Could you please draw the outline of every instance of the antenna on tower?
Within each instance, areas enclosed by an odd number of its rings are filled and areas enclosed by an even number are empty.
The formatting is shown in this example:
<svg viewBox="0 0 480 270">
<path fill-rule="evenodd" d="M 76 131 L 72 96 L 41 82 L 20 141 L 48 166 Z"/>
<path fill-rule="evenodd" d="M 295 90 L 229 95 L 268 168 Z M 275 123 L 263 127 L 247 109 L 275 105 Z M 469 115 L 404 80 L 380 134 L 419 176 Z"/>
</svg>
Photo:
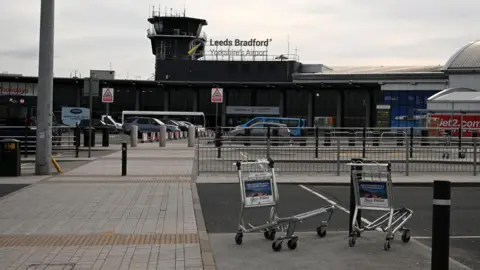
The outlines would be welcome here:
<svg viewBox="0 0 480 270">
<path fill-rule="evenodd" d="M 110 62 L 109 65 L 110 70 L 112 70 L 112 62 Z"/>
<path fill-rule="evenodd" d="M 186 0 L 184 0 L 184 8 L 183 17 L 186 17 Z"/>
</svg>

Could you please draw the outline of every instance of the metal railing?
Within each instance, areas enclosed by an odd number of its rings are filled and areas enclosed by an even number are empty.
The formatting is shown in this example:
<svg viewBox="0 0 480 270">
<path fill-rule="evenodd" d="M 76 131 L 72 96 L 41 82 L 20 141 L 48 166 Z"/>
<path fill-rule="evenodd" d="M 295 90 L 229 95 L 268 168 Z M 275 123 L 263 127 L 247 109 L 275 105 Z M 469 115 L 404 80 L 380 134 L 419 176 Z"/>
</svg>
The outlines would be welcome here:
<svg viewBox="0 0 480 270">
<path fill-rule="evenodd" d="M 67 157 L 80 157 L 82 152 L 84 152 L 88 150 L 87 146 L 88 142 L 85 142 L 86 139 L 82 128 L 65 126 L 54 126 L 52 129 L 52 154 Z M 0 140 L 7 139 L 15 139 L 19 141 L 22 157 L 26 158 L 35 156 L 36 152 L 36 127 L 32 126 L 0 126 Z M 109 144 L 121 144 L 122 142 L 129 141 L 129 135 L 123 134 L 109 134 Z M 95 132 L 95 142 L 93 146 L 102 146 L 102 142 L 103 140 L 101 132 Z"/>
<path fill-rule="evenodd" d="M 359 131 L 355 129 L 301 129 L 302 136 L 273 136 L 274 129 L 266 128 L 262 136 L 249 136 L 239 135 L 233 136 L 229 129 L 223 128 L 217 132 L 215 137 L 197 138 L 197 146 L 198 170 L 199 174 L 209 172 L 234 172 L 235 168 L 230 164 L 240 160 L 254 160 L 265 157 L 274 159 L 279 170 L 285 172 L 320 172 L 340 174 L 350 170 L 344 165 L 353 158 L 361 158 L 381 162 L 392 162 L 392 172 L 402 173 L 408 175 L 412 172 L 467 172 L 477 175 L 478 145 L 476 134 L 472 137 L 432 136 L 421 136 L 426 134 L 413 129 L 369 129 L 363 128 Z M 431 135 L 433 131 L 427 130 Z"/>
</svg>

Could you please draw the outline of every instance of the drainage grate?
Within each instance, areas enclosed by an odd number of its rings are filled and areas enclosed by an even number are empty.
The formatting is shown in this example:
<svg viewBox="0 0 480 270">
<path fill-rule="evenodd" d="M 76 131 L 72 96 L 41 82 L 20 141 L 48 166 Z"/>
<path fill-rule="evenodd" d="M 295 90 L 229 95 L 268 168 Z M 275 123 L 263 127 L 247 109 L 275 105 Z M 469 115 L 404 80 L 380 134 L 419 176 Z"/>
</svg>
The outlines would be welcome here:
<svg viewBox="0 0 480 270">
<path fill-rule="evenodd" d="M 195 232 L 190 234 L 156 234 L 122 235 L 118 234 L 88 235 L 41 235 L 19 236 L 0 236 L 0 248 L 7 247 L 40 247 L 63 246 L 94 246 L 117 245 L 152 245 L 175 244 L 194 244 L 199 242 L 198 236 Z"/>
</svg>

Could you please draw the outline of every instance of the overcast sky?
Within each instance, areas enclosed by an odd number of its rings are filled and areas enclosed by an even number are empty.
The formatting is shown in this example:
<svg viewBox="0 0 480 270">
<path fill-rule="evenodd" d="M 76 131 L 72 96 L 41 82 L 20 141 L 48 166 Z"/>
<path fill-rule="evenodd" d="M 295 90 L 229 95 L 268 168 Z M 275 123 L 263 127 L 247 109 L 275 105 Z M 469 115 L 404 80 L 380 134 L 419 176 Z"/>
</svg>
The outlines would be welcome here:
<svg viewBox="0 0 480 270">
<path fill-rule="evenodd" d="M 187 16 L 205 18 L 209 24 L 204 29 L 210 38 L 272 39 L 269 53 L 287 53 L 287 38 L 289 34 L 291 53 L 296 46 L 302 63 L 320 63 L 328 66 L 415 65 L 443 65 L 452 54 L 466 43 L 480 38 L 478 27 L 480 23 L 480 1 L 476 0 L 325 0 L 245 0 L 241 1 L 225 0 L 165 0 L 161 1 L 139 0 L 57 0 L 55 24 L 55 76 L 69 77 L 74 69 L 87 77 L 89 69 L 109 69 L 111 64 L 118 78 L 138 78 L 147 79 L 154 71 L 154 59 L 146 33 L 149 25 L 146 20 L 152 5 L 171 8 L 182 11 L 185 3 Z M 18 73 L 36 76 L 38 72 L 38 50 L 40 7 L 40 0 L 1 0 L 0 21 L 0 72 Z"/>
</svg>

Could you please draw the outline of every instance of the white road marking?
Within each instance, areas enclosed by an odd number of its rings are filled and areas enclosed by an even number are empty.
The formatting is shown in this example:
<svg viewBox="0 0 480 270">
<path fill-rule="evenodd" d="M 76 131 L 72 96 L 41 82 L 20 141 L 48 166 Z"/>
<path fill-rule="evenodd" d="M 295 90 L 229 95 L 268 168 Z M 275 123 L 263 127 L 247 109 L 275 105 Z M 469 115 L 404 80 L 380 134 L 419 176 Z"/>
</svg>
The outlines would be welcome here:
<svg viewBox="0 0 480 270">
<path fill-rule="evenodd" d="M 480 239 L 480 236 L 450 236 L 450 239 Z M 429 236 L 412 236 L 412 238 L 419 239 L 430 239 L 433 237 Z"/>
</svg>

